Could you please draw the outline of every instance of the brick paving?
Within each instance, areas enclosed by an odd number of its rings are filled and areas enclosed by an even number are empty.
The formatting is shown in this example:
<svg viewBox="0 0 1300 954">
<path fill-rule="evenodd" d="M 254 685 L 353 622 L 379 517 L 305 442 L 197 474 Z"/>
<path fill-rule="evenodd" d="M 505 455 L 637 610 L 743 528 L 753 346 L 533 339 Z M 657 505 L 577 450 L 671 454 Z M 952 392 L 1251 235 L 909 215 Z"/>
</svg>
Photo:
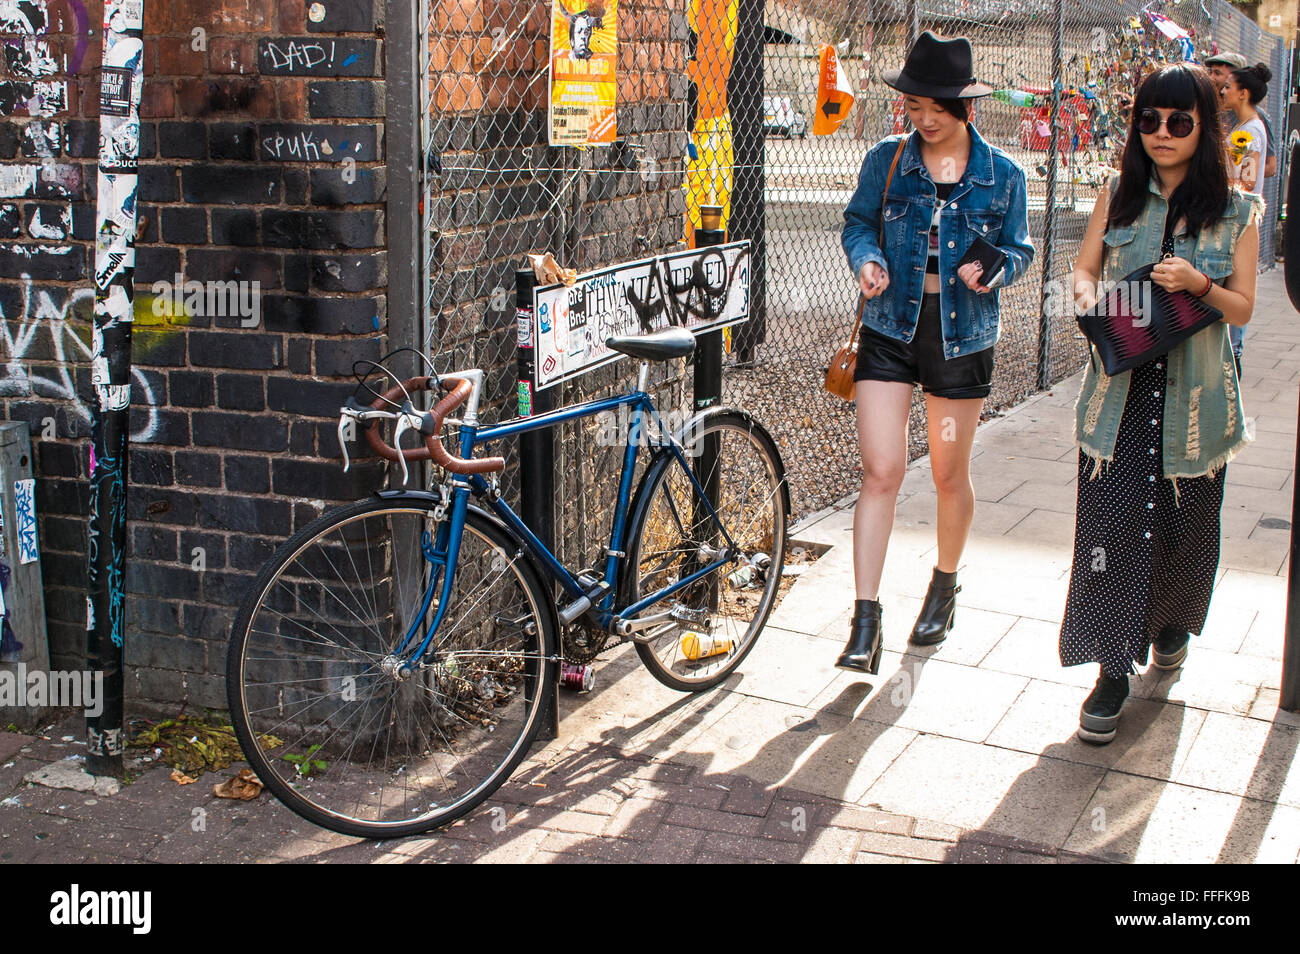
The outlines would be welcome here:
<svg viewBox="0 0 1300 954">
<path fill-rule="evenodd" d="M 654 683 L 629 647 L 618 647 L 599 662 L 595 693 L 563 696 L 559 738 L 539 746 L 494 797 L 466 818 L 432 835 L 380 843 L 337 835 L 300 820 L 267 794 L 249 803 L 218 800 L 211 787 L 240 766 L 180 787 L 155 766 L 109 797 L 28 785 L 27 772 L 83 752 L 81 722 L 74 718 L 32 737 L 0 732 L 0 862 L 446 862 L 935 863 L 1298 862 L 1300 846 L 1300 716 L 1277 710 L 1294 459 L 1300 332 L 1277 271 L 1261 277 L 1259 305 L 1247 332 L 1243 395 L 1257 438 L 1228 468 L 1220 569 L 1209 620 L 1180 671 L 1138 677 L 1116 741 L 1098 749 L 1075 740 L 1078 707 L 1096 675 L 1089 666 L 1064 671 L 1054 657 L 1073 538 L 1074 451 L 1069 438 L 1077 375 L 980 428 L 975 449 L 976 520 L 961 570 L 963 612 L 949 640 L 922 651 L 905 643 L 934 561 L 934 493 L 926 459 L 912 463 L 900 497 L 882 591 L 886 639 L 881 675 L 865 678 L 832 669 L 846 631 L 852 596 L 851 497 L 800 522 L 794 537 L 827 548 L 792 587 L 742 671 L 710 694 L 687 697 Z"/>
</svg>

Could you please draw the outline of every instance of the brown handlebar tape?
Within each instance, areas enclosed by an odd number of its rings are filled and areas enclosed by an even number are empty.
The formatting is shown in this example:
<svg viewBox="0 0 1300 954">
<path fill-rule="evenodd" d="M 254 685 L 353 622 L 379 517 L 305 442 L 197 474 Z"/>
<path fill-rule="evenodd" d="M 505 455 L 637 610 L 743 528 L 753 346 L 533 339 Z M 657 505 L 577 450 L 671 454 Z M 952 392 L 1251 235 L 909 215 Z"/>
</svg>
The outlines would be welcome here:
<svg viewBox="0 0 1300 954">
<path fill-rule="evenodd" d="M 404 458 L 408 461 L 432 460 L 449 472 L 467 475 L 502 471 L 505 463 L 503 457 L 489 457 L 466 460 L 449 453 L 443 445 L 440 438 L 443 423 L 447 415 L 467 400 L 473 388 L 469 380 L 458 378 L 443 378 L 440 385 L 449 393 L 436 404 L 430 412 L 434 423 L 434 433 L 424 437 L 426 447 L 414 449 L 399 449 L 385 443 L 373 421 L 364 422 L 364 429 L 369 446 L 379 456 L 394 462 Z M 379 410 L 400 404 L 412 393 L 431 389 L 434 379 L 427 376 L 412 377 L 390 389 L 372 403 L 372 408 Z"/>
</svg>

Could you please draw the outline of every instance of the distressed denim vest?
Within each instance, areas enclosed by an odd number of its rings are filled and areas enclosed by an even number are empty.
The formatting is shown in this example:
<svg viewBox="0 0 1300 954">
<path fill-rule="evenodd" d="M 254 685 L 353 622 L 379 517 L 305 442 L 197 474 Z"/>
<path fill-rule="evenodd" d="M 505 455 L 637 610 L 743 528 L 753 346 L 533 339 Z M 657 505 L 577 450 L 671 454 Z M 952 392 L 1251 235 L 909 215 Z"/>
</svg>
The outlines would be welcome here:
<svg viewBox="0 0 1300 954">
<path fill-rule="evenodd" d="M 1220 320 L 1188 338 L 1165 355 L 1167 380 L 1164 397 L 1162 471 L 1166 478 L 1176 479 L 1214 474 L 1249 441 L 1226 323 Z M 1129 388 L 1131 371 L 1107 376 L 1094 349 L 1091 354 L 1077 402 L 1074 437 L 1083 452 L 1096 460 L 1089 477 L 1096 478 L 1105 462 L 1113 460 L 1116 439 Z M 1175 253 L 1218 282 L 1232 272 L 1234 247 L 1241 233 L 1263 214 L 1263 199 L 1233 190 L 1225 216 L 1193 237 L 1184 230 L 1175 233 Z M 1127 226 L 1110 229 L 1105 235 L 1104 279 L 1117 282 L 1136 269 L 1159 260 L 1168 205 L 1152 179 L 1146 205 L 1137 220 Z M 1109 184 L 1112 197 L 1119 180 L 1116 176 Z"/>
</svg>

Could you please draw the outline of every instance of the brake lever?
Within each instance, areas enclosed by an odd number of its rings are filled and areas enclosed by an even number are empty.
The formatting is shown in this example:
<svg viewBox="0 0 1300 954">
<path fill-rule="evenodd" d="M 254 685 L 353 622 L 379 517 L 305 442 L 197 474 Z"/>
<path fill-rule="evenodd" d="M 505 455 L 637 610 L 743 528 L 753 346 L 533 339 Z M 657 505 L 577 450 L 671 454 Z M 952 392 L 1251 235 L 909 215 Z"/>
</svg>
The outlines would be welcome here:
<svg viewBox="0 0 1300 954">
<path fill-rule="evenodd" d="M 347 443 L 344 436 L 346 428 L 346 424 L 350 422 L 354 424 L 354 433 L 355 431 L 355 418 L 348 414 L 345 408 L 340 415 L 338 427 L 338 432 L 339 442 L 344 456 L 345 462 L 343 472 L 347 473 L 350 466 L 350 458 Z"/>
<path fill-rule="evenodd" d="M 405 407 L 402 412 L 398 414 L 394 433 L 393 446 L 397 450 L 403 478 L 402 483 L 404 487 L 408 483 L 409 475 L 404 454 L 401 447 L 401 439 L 405 431 L 411 428 Z"/>
</svg>

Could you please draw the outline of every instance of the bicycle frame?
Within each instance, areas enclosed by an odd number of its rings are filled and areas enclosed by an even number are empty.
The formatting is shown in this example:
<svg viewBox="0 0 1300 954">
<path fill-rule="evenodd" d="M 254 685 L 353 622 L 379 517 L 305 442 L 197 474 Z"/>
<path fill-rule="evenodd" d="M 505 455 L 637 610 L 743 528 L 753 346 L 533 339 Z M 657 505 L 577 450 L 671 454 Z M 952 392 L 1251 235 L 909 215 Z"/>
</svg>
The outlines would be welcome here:
<svg viewBox="0 0 1300 954">
<path fill-rule="evenodd" d="M 643 364 L 636 389 L 618 396 L 571 405 L 528 418 L 516 418 L 494 426 L 479 428 L 475 406 L 482 377 L 475 381 L 475 392 L 465 419 L 460 422 L 460 456 L 471 459 L 474 449 L 502 439 L 627 407 L 631 409 L 610 542 L 606 550 L 604 583 L 609 587 L 593 610 L 601 627 L 610 628 L 616 616 L 630 616 L 674 594 L 735 559 L 735 543 L 689 463 L 676 436 L 666 432 L 650 395 L 645 390 L 646 368 Z M 627 555 L 627 522 L 640 441 L 633 439 L 647 413 L 659 427 L 662 440 L 654 454 L 671 454 L 685 471 L 695 491 L 695 501 L 702 502 L 708 518 L 726 542 L 716 559 L 685 577 L 616 612 L 614 605 L 621 562 Z M 412 661 L 423 657 L 448 610 L 460 546 L 470 495 L 485 499 L 489 507 L 527 548 L 542 569 L 576 601 L 588 596 L 588 589 L 566 568 L 481 475 L 453 476 L 449 519 L 440 522 L 435 541 L 422 541 L 422 548 L 433 569 L 420 609 L 394 654 Z M 438 609 L 417 649 L 407 655 L 406 650 L 419 630 L 440 584 Z"/>
</svg>

